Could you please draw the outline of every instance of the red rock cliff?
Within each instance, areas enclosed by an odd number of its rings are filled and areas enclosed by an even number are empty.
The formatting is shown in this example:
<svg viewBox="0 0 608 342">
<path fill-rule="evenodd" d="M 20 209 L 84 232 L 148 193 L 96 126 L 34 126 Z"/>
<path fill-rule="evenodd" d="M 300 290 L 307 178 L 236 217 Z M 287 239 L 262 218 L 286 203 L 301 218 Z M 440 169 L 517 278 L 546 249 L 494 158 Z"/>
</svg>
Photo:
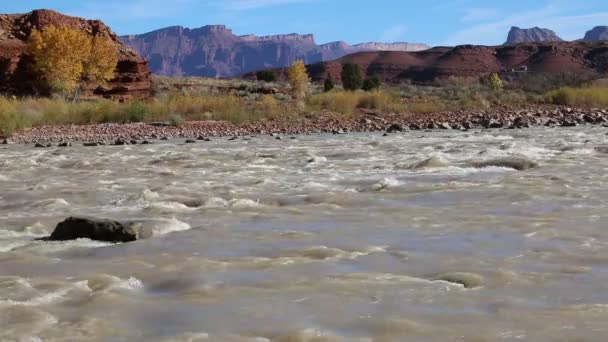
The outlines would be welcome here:
<svg viewBox="0 0 608 342">
<path fill-rule="evenodd" d="M 146 98 L 150 96 L 151 84 L 151 74 L 148 68 L 147 61 L 122 43 L 116 34 L 111 31 L 109 27 L 99 20 L 86 20 L 81 18 L 66 16 L 51 10 L 36 10 L 26 14 L 0 14 L 0 92 L 4 93 L 22 95 L 34 95 L 40 91 L 34 86 L 36 75 L 32 75 L 30 66 L 31 60 L 26 54 L 26 42 L 33 29 L 42 29 L 46 26 L 63 26 L 84 31 L 91 35 L 100 34 L 113 42 L 116 48 L 119 58 L 114 77 L 105 89 L 92 85 L 87 86 L 83 95 L 85 97 L 101 97 L 119 99 Z"/>
</svg>

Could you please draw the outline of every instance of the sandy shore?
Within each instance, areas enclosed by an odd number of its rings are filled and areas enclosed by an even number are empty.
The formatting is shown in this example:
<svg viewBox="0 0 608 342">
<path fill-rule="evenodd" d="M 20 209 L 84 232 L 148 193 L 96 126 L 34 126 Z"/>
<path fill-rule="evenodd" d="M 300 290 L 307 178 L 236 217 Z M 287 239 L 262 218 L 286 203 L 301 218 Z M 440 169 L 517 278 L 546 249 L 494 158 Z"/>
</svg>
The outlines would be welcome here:
<svg viewBox="0 0 608 342">
<path fill-rule="evenodd" d="M 274 134 L 279 135 L 386 131 L 390 133 L 407 130 L 446 129 L 463 130 L 481 128 L 523 128 L 535 126 L 563 126 L 567 127 L 590 124 L 608 125 L 608 109 L 582 109 L 562 107 L 538 107 L 523 109 L 499 107 L 487 112 L 475 111 L 463 111 L 428 113 L 397 114 L 383 113 L 372 110 L 362 110 L 358 113 L 348 117 L 328 112 L 308 114 L 297 119 L 265 121 L 253 123 L 235 124 L 216 121 L 207 121 L 185 122 L 177 127 L 161 123 L 107 124 L 56 126 L 47 126 L 37 127 L 16 133 L 1 142 L 8 143 L 37 143 L 44 146 L 54 143 L 70 143 L 83 142 L 92 145 L 99 144 L 125 143 L 146 140 L 184 138 L 189 139 L 203 139 L 213 137 L 224 137 Z"/>
</svg>

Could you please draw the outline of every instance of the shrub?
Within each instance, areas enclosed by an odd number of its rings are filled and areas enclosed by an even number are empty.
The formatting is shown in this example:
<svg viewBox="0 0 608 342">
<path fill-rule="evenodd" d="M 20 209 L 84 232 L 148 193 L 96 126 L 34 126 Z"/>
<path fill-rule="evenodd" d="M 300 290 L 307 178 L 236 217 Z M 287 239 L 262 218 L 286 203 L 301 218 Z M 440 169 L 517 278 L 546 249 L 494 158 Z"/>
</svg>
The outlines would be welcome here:
<svg viewBox="0 0 608 342">
<path fill-rule="evenodd" d="M 564 87 L 548 93 L 547 98 L 551 103 L 560 105 L 577 106 L 608 106 L 608 87 L 593 86 L 595 87 L 579 88 Z"/>
<path fill-rule="evenodd" d="M 143 103 L 139 101 L 136 101 L 131 103 L 127 109 L 126 116 L 126 121 L 131 122 L 141 122 L 145 120 L 149 113 L 147 106 Z"/>
<path fill-rule="evenodd" d="M 491 88 L 495 91 L 500 91 L 503 89 L 504 85 L 504 84 L 500 77 L 497 73 L 493 73 L 490 78 L 490 84 Z"/>
<path fill-rule="evenodd" d="M 365 79 L 363 83 L 362 88 L 363 90 L 368 91 L 376 90 L 380 88 L 381 83 L 378 77 L 374 76 L 375 77 L 370 77 Z"/>
<path fill-rule="evenodd" d="M 327 92 L 328 92 L 334 89 L 335 85 L 335 82 L 331 74 L 329 72 L 324 83 L 324 91 Z"/>
<path fill-rule="evenodd" d="M 257 80 L 267 82 L 276 82 L 277 80 L 277 75 L 275 71 L 271 70 L 261 70 L 256 73 Z"/>
<path fill-rule="evenodd" d="M 181 115 L 177 114 L 173 114 L 169 116 L 169 121 L 172 126 L 177 126 L 175 127 L 181 126 L 184 120 Z"/>
<path fill-rule="evenodd" d="M 343 86 L 345 90 L 353 91 L 361 88 L 362 84 L 362 78 L 360 69 L 358 65 L 354 63 L 348 62 L 343 65 L 342 68 L 341 75 Z"/>
</svg>

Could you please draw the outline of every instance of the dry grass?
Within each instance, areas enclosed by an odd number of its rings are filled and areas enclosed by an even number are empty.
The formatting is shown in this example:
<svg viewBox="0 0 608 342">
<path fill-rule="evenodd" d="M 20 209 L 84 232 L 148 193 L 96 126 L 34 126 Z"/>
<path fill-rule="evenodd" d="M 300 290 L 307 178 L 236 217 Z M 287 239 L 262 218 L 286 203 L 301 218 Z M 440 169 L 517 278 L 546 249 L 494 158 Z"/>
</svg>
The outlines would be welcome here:
<svg viewBox="0 0 608 342">
<path fill-rule="evenodd" d="M 608 106 L 608 85 L 600 83 L 589 87 L 579 88 L 565 87 L 552 91 L 547 94 L 548 101 L 554 104 L 573 106 L 593 107 L 596 106 Z"/>
<path fill-rule="evenodd" d="M 375 109 L 388 112 L 401 112 L 406 109 L 397 93 L 392 93 L 385 91 L 378 90 L 378 91 L 369 92 L 355 91 L 357 92 L 345 91 L 333 91 L 310 96 L 307 100 L 307 109 L 311 111 L 316 110 L 326 110 L 346 115 L 351 115 L 355 113 L 358 108 Z"/>
</svg>

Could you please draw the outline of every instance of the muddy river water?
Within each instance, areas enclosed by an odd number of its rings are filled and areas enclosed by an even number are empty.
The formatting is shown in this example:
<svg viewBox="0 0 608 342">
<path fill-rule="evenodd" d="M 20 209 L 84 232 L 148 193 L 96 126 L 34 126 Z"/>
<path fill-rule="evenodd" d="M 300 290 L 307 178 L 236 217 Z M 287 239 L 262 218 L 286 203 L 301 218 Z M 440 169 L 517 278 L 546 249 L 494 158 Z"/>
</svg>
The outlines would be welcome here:
<svg viewBox="0 0 608 342">
<path fill-rule="evenodd" d="M 452 132 L 411 132 L 383 137 L 379 134 L 319 135 L 229 141 L 225 138 L 197 144 L 169 141 L 146 145 L 35 149 L 25 145 L 0 146 L 0 341 L 517 341 L 606 341 L 608 337 L 608 137 L 606 127 Z M 47 242 L 34 240 L 50 233 L 58 222 L 71 215 L 141 221 L 155 229 L 154 238 L 116 245 L 86 240 Z M 514 162 L 484 165 L 490 160 Z"/>
</svg>

